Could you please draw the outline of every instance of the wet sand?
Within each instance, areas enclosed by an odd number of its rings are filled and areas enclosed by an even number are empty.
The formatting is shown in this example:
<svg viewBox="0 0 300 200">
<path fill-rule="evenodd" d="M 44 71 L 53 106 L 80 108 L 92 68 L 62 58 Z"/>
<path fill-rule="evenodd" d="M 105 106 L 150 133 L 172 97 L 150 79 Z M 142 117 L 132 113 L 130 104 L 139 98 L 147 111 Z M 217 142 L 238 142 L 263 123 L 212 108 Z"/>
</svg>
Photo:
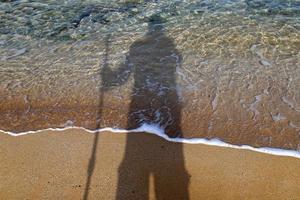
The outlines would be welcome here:
<svg viewBox="0 0 300 200">
<path fill-rule="evenodd" d="M 177 199 L 171 194 L 183 188 L 175 187 L 182 184 L 178 181 L 180 170 L 175 163 L 183 164 L 189 178 L 188 192 L 190 199 L 293 199 L 299 199 L 300 193 L 300 160 L 296 158 L 276 156 L 249 151 L 201 145 L 170 143 L 154 135 L 139 133 L 119 134 L 104 132 L 99 135 L 98 145 L 95 154 L 95 163 L 88 192 L 88 199 L 115 199 L 117 188 L 122 188 L 123 193 L 118 193 L 125 199 L 139 199 L 146 192 L 142 182 L 134 190 L 125 192 L 131 185 L 118 186 L 118 171 L 123 159 L 127 155 L 127 163 L 133 163 L 127 170 L 130 176 L 142 181 L 142 177 L 136 177 L 143 173 L 144 167 L 150 163 L 152 168 L 161 169 L 162 173 L 160 178 L 164 184 L 160 184 L 158 189 L 154 186 L 155 178 L 153 174 L 149 176 L 149 199 L 155 199 L 155 191 L 160 193 L 163 199 Z M 0 133 L 0 199 L 83 199 L 85 188 L 88 167 L 95 136 L 80 130 L 67 130 L 62 132 L 54 131 L 46 131 L 42 133 L 15 137 Z M 130 147 L 134 154 L 129 157 L 125 152 L 129 136 L 132 144 Z M 183 152 L 183 159 L 179 160 L 177 153 L 180 148 Z M 137 167 L 137 161 L 141 167 Z"/>
</svg>

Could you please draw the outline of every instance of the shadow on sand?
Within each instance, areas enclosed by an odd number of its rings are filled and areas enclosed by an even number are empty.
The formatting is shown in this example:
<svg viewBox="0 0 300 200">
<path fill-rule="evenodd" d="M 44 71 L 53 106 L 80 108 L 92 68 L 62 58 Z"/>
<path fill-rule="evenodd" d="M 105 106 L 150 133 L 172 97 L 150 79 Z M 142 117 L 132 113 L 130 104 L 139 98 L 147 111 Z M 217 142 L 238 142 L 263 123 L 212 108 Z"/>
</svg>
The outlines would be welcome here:
<svg viewBox="0 0 300 200">
<path fill-rule="evenodd" d="M 169 137 L 180 137 L 182 133 L 180 124 L 181 114 L 181 107 L 177 92 L 176 75 L 176 68 L 181 66 L 181 55 L 176 49 L 173 41 L 165 35 L 160 16 L 156 15 L 149 18 L 148 32 L 140 39 L 134 42 L 131 46 L 126 59 L 126 63 L 113 71 L 106 66 L 103 68 L 102 75 L 103 84 L 106 89 L 113 85 L 120 80 L 120 74 L 122 77 L 122 85 L 132 73 L 134 80 L 129 110 L 127 128 L 132 129 L 138 128 L 144 123 L 160 125 Z M 189 199 L 188 188 L 189 176 L 185 169 L 183 151 L 181 145 L 175 145 L 171 148 L 166 148 L 160 144 L 153 143 L 150 141 L 144 141 L 142 145 L 136 143 L 135 139 L 136 135 L 128 134 L 126 144 L 125 154 L 119 169 L 118 185 L 116 197 L 117 200 L 132 199 L 149 199 L 149 188 L 150 176 L 153 178 L 156 199 L 170 199 L 174 200 L 178 199 L 183 200 Z M 88 199 L 88 193 L 93 172 L 95 165 L 95 158 L 99 134 L 98 132 L 95 136 L 94 143 L 88 169 L 88 173 L 84 197 L 84 199 Z M 172 155 L 172 158 L 161 160 L 157 163 L 157 158 L 163 155 Z M 100 99 L 100 107 L 102 107 L 102 96 Z M 100 112 L 98 116 L 102 116 Z"/>
</svg>

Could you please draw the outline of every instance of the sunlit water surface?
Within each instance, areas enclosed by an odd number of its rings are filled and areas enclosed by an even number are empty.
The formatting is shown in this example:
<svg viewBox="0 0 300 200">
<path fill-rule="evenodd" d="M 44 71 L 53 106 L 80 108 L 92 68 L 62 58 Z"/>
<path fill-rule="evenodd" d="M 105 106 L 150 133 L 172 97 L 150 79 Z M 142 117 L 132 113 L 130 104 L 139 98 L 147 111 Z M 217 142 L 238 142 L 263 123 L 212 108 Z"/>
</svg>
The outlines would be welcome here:
<svg viewBox="0 0 300 200">
<path fill-rule="evenodd" d="M 37 2 L 21 0 L 17 1 L 0 1 L 0 129 L 16 132 L 74 125 L 92 129 L 107 127 L 132 128 L 136 125 L 144 123 L 155 123 L 169 131 L 171 136 L 217 138 L 229 143 L 296 149 L 300 147 L 300 2 L 296 0 L 258 0 L 148 1 L 83 1 L 75 0 L 45 1 Z M 160 30 L 155 30 L 157 24 Z M 123 71 L 116 74 L 123 67 Z"/>
</svg>

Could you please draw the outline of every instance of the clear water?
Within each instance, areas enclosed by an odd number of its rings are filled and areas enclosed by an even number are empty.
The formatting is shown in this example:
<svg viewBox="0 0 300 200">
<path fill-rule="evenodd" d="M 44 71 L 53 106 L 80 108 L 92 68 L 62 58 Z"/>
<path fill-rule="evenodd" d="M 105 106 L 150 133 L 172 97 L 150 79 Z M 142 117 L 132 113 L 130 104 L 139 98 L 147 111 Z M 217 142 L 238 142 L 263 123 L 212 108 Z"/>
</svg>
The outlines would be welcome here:
<svg viewBox="0 0 300 200">
<path fill-rule="evenodd" d="M 160 124 L 171 136 L 184 137 L 219 138 L 223 141 L 238 144 L 298 149 L 300 144 L 300 0 L 259 0 L 155 1 L 42 1 L 44 2 L 21 1 L 0 1 L 0 129 L 18 132 L 71 125 L 81 126 L 91 129 L 107 127 L 134 128 L 143 122 Z"/>
</svg>

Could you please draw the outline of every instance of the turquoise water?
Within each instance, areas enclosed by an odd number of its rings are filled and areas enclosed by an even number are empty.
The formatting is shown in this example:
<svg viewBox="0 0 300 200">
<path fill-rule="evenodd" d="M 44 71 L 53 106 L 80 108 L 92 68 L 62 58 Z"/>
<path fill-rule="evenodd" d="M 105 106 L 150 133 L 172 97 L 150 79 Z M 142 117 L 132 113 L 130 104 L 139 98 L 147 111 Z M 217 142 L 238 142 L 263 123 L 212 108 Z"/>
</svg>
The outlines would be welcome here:
<svg viewBox="0 0 300 200">
<path fill-rule="evenodd" d="M 0 129 L 18 132 L 70 125 L 80 126 L 92 129 L 103 127 L 113 127 L 128 128 L 131 121 L 159 123 L 164 129 L 181 130 L 180 137 L 191 137 L 218 138 L 230 143 L 298 149 L 300 142 L 300 15 L 300 0 L 276 0 L 256 1 L 252 0 L 194 1 L 64 1 L 0 1 L 0 100 L 1 108 Z M 133 67 L 142 66 L 130 71 L 130 66 L 118 74 L 109 72 L 116 72 L 129 60 L 133 60 Z M 161 32 L 154 33 L 148 22 L 161 26 Z M 134 107 L 132 102 L 146 102 Z M 156 40 L 160 45 L 158 49 L 154 44 Z M 144 95 L 144 99 L 137 98 Z"/>
<path fill-rule="evenodd" d="M 180 26 L 201 25 L 201 23 L 211 23 L 211 26 L 219 24 L 223 21 L 230 22 L 231 26 L 235 23 L 242 22 L 246 23 L 250 21 L 258 23 L 269 23 L 276 27 L 287 25 L 287 24 L 299 29 L 300 2 L 296 0 L 267 0 L 263 1 L 247 0 L 243 1 L 239 0 L 230 0 L 178 1 L 100 1 L 44 1 L 41 3 L 37 1 L 5 1 L 1 3 L 1 23 L 0 32 L 3 37 L 13 38 L 15 34 L 30 36 L 36 38 L 44 38 L 62 40 L 82 39 L 90 36 L 94 33 L 107 33 L 123 31 L 132 31 L 139 28 L 141 24 L 145 22 L 153 13 L 158 13 L 166 19 L 166 26 Z"/>
</svg>

